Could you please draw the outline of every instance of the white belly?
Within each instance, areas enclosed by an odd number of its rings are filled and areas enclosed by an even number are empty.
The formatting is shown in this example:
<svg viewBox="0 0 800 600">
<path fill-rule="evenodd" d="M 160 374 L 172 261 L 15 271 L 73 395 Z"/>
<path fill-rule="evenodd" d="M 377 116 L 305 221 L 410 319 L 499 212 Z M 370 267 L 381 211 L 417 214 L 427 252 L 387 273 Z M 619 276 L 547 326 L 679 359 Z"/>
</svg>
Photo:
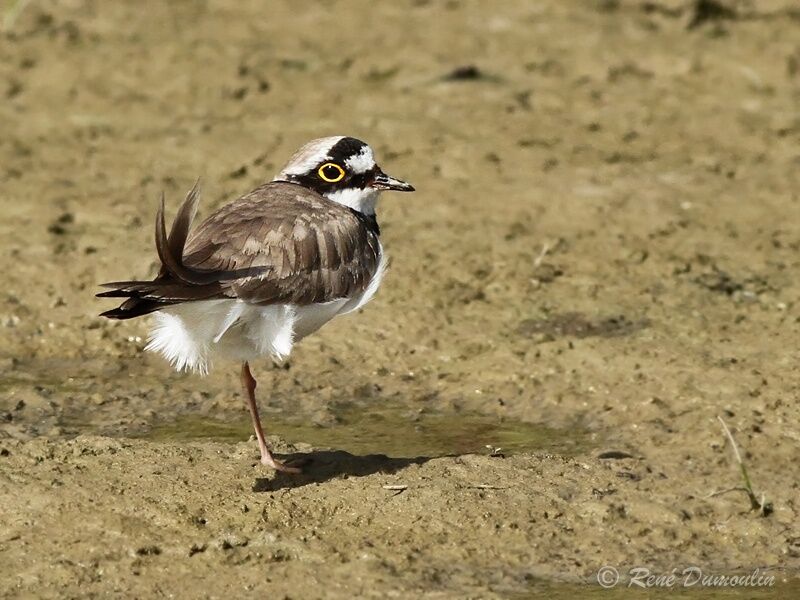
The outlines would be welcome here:
<svg viewBox="0 0 800 600">
<path fill-rule="evenodd" d="M 266 355 L 281 360 L 289 356 L 294 343 L 314 332 L 336 316 L 358 309 L 371 299 L 377 290 L 386 268 L 386 259 L 383 255 L 378 269 L 366 291 L 352 298 L 345 298 L 326 303 L 303 306 L 285 305 L 259 306 L 248 304 L 240 300 L 228 299 L 189 302 L 169 307 L 155 313 L 147 350 L 160 353 L 179 371 L 184 370 L 207 374 L 215 358 L 247 362 Z"/>
</svg>

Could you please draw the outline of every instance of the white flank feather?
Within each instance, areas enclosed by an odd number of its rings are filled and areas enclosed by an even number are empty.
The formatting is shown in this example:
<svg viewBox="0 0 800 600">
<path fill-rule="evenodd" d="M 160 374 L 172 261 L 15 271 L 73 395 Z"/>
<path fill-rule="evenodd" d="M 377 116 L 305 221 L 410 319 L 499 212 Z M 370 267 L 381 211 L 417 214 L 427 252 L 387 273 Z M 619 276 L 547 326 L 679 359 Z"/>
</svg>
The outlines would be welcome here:
<svg viewBox="0 0 800 600">
<path fill-rule="evenodd" d="M 282 360 L 288 357 L 292 349 L 294 337 L 295 308 L 289 305 L 277 305 L 273 306 L 259 307 L 251 306 L 246 323 L 246 335 L 254 349 L 261 355 L 271 355 L 278 360 Z"/>
<path fill-rule="evenodd" d="M 229 309 L 230 300 L 211 300 L 200 302 L 192 302 L 166 308 L 154 314 L 154 326 L 150 333 L 146 350 L 159 352 L 179 371 L 191 371 L 206 375 L 210 365 L 210 347 L 221 328 Z"/>
<path fill-rule="evenodd" d="M 381 256 L 377 271 L 373 277 L 364 293 L 349 300 L 342 309 L 339 314 L 346 314 L 362 307 L 370 301 L 377 291 L 388 266 L 388 260 L 386 255 L 382 250 L 381 245 Z"/>
<path fill-rule="evenodd" d="M 155 313 L 153 325 L 146 350 L 161 353 L 176 370 L 207 374 L 215 358 L 249 361 L 265 356 L 271 356 L 279 361 L 287 358 L 291 352 L 295 337 L 296 307 L 288 305 L 262 306 L 249 305 L 239 300 L 230 299 L 192 302 L 166 308 Z M 332 311 L 325 320 L 316 319 L 314 331 L 336 315 Z M 304 330 L 308 330 L 309 323 L 305 323 Z"/>
</svg>

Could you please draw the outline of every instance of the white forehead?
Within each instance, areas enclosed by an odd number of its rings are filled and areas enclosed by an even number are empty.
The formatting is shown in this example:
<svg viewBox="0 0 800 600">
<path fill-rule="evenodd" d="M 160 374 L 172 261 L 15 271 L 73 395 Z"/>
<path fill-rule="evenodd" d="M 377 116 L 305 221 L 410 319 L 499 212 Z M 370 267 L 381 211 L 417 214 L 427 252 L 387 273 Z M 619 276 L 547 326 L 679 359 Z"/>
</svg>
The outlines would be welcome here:
<svg viewBox="0 0 800 600">
<path fill-rule="evenodd" d="M 335 144 L 339 142 L 345 136 L 334 136 L 312 140 L 304 145 L 294 153 L 282 170 L 279 176 L 288 175 L 299 175 L 307 173 L 318 164 L 329 158 L 328 154 Z"/>
<path fill-rule="evenodd" d="M 376 165 L 372 149 L 366 145 L 361 148 L 359 153 L 345 160 L 345 166 L 351 171 L 357 174 L 365 173 L 371 169 Z"/>
<path fill-rule="evenodd" d="M 289 175 L 301 175 L 307 173 L 324 161 L 331 160 L 330 150 L 346 136 L 331 136 L 312 140 L 296 151 L 275 179 L 284 178 Z M 373 152 L 369 146 L 365 145 L 361 149 L 359 153 L 347 159 L 344 164 L 348 170 L 357 174 L 367 172 L 376 165 Z"/>
</svg>

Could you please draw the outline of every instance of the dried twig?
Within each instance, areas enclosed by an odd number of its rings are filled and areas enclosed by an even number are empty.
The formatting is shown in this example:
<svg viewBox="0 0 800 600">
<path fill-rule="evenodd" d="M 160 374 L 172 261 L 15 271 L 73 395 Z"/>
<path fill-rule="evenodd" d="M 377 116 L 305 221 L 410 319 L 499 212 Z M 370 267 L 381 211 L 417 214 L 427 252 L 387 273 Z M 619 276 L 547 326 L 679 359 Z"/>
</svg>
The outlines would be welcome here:
<svg viewBox="0 0 800 600">
<path fill-rule="evenodd" d="M 542 262 L 547 255 L 551 248 L 550 242 L 546 242 L 542 244 L 542 249 L 540 253 L 534 261 L 534 267 L 540 266 Z"/>
<path fill-rule="evenodd" d="M 734 486 L 736 487 L 732 487 L 720 490 L 715 491 L 708 494 L 704 497 L 707 499 L 724 495 L 731 492 L 743 492 L 747 493 L 747 489 L 743 487 L 739 486 Z"/>
<path fill-rule="evenodd" d="M 484 446 L 490 451 L 488 456 L 493 457 L 506 458 L 502 448 L 493 446 L 493 445 L 488 444 Z"/>
<path fill-rule="evenodd" d="M 399 485 L 383 485 L 382 488 L 386 490 L 392 491 L 396 492 L 392 496 L 396 496 L 408 489 L 408 485 L 397 484 Z"/>
</svg>

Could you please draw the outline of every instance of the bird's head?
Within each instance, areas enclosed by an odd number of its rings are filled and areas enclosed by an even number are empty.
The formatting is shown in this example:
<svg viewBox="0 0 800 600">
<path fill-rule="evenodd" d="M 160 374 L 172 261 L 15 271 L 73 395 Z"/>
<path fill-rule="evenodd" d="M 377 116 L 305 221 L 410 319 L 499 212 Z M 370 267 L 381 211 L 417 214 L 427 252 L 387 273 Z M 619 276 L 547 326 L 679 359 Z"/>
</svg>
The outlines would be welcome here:
<svg viewBox="0 0 800 600">
<path fill-rule="evenodd" d="M 413 186 L 384 173 L 376 163 L 372 149 L 366 143 L 351 137 L 335 136 L 313 140 L 304 145 L 295 153 L 274 180 L 295 183 L 315 191 L 331 200 L 349 207 L 366 215 L 374 215 L 375 205 L 381 191 L 388 190 L 409 192 L 414 190 Z"/>
</svg>

